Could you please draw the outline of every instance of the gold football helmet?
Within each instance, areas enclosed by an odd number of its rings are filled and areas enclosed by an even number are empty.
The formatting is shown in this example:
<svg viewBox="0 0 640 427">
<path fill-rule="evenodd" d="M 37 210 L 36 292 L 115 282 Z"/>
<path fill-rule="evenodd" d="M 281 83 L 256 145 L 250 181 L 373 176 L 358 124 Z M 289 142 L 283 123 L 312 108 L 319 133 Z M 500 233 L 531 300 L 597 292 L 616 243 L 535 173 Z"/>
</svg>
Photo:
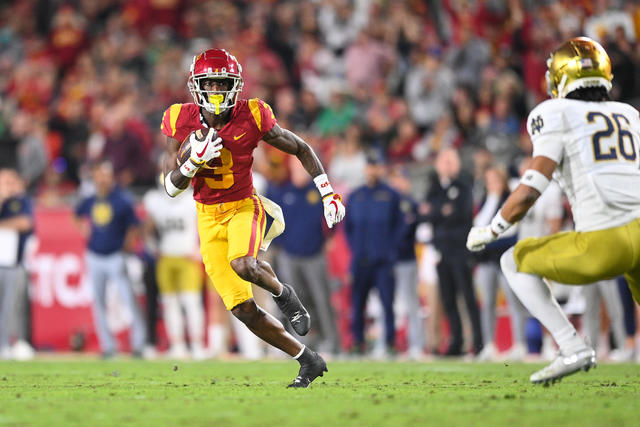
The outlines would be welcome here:
<svg viewBox="0 0 640 427">
<path fill-rule="evenodd" d="M 554 98 L 563 98 L 570 92 L 579 88 L 600 86 L 610 90 L 612 77 L 610 58 L 604 49 L 598 42 L 586 37 L 579 37 L 569 40 L 552 52 L 547 62 L 546 78 L 549 95 Z"/>
</svg>

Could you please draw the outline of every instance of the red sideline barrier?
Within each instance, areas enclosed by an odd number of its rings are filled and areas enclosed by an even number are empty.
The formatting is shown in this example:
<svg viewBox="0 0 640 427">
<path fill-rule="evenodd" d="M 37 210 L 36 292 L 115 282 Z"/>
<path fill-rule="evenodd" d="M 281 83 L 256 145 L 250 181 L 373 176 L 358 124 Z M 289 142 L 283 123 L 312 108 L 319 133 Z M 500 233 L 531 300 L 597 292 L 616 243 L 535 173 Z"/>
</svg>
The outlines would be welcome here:
<svg viewBox="0 0 640 427">
<path fill-rule="evenodd" d="M 73 223 L 73 212 L 68 208 L 47 209 L 36 208 L 35 216 L 37 226 L 36 233 L 39 242 L 37 250 L 28 260 L 32 273 L 31 293 L 32 329 L 33 344 L 37 350 L 66 351 L 72 350 L 71 343 L 73 335 L 82 335 L 85 340 L 84 351 L 100 351 L 93 324 L 91 308 L 92 295 L 91 288 L 86 276 L 84 255 L 86 243 Z M 349 252 L 343 233 L 337 233 L 328 255 L 330 275 L 334 278 L 345 278 L 349 268 Z M 350 314 L 349 287 L 342 287 L 340 292 L 335 293 L 332 298 L 337 316 L 337 321 L 341 335 L 343 348 L 348 349 L 351 343 L 349 330 Z M 499 350 L 506 350 L 511 344 L 509 321 L 501 309 L 497 321 L 496 339 Z M 129 351 L 127 322 L 111 317 L 112 330 L 116 332 L 119 348 L 124 351 Z"/>
<path fill-rule="evenodd" d="M 85 242 L 73 223 L 73 212 L 68 208 L 46 209 L 36 207 L 35 216 L 38 247 L 35 253 L 29 257 L 28 262 L 32 272 L 31 281 L 32 336 L 35 349 L 42 350 L 70 351 L 72 336 L 81 334 L 85 340 L 84 350 L 99 351 L 98 343 L 93 324 L 91 308 L 92 294 L 89 282 L 86 280 L 84 255 L 85 251 Z M 123 335 L 123 327 L 116 328 L 120 349 L 127 350 L 128 344 Z"/>
</svg>

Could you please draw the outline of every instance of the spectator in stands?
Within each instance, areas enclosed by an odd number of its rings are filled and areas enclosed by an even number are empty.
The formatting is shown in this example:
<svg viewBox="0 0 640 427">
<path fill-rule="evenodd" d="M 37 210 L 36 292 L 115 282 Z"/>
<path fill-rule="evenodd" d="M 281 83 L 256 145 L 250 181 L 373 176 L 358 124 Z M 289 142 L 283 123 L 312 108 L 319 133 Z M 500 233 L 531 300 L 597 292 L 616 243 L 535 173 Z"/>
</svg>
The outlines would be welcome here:
<svg viewBox="0 0 640 427">
<path fill-rule="evenodd" d="M 404 221 L 400 208 L 400 195 L 383 181 L 387 172 L 384 155 L 381 150 L 371 149 L 367 152 L 366 184 L 354 190 L 350 195 L 347 202 L 347 209 L 349 213 L 345 218 L 345 232 L 352 254 L 351 266 L 352 282 L 352 329 L 355 353 L 363 354 L 365 350 L 365 321 L 364 317 L 367 299 L 371 289 L 375 287 L 378 291 L 384 312 L 385 324 L 385 342 L 388 352 L 393 352 L 395 348 L 395 322 L 393 306 L 395 287 L 393 270 L 397 256 L 397 243 L 404 226 Z"/>
<path fill-rule="evenodd" d="M 319 27 L 327 45 L 337 53 L 341 54 L 356 38 L 360 31 L 367 26 L 369 13 L 370 4 L 370 0 L 356 0 L 353 4 L 348 0 L 335 0 L 337 1 L 325 2 L 320 6 L 318 14 L 318 21 Z"/>
<path fill-rule="evenodd" d="M 436 173 L 425 201 L 420 207 L 420 220 L 431 223 L 433 227 L 433 244 L 441 256 L 437 266 L 440 293 L 444 309 L 449 321 L 451 337 L 445 356 L 458 356 L 463 354 L 463 339 L 461 322 L 457 304 L 457 296 L 461 292 L 471 323 L 473 335 L 472 351 L 477 354 L 482 350 L 483 344 L 481 325 L 478 306 L 473 287 L 470 255 L 466 248 L 466 236 L 471 227 L 473 202 L 470 186 L 461 174 L 458 152 L 452 148 L 445 148 L 439 152 L 435 162 Z"/>
<path fill-rule="evenodd" d="M 426 129 L 432 127 L 445 111 L 446 107 L 451 99 L 455 83 L 455 74 L 442 60 L 442 50 L 434 48 L 427 52 L 415 52 L 411 58 L 411 64 L 406 75 L 404 90 L 404 96 L 409 106 L 411 117 L 419 128 Z"/>
<path fill-rule="evenodd" d="M 29 236 L 33 233 L 34 227 L 33 209 L 30 198 L 26 195 L 24 185 L 15 169 L 0 169 L 0 240 L 2 244 L 0 248 L 0 359 L 27 359 L 33 357 L 33 350 L 26 340 L 25 322 L 26 306 L 24 299 L 28 280 L 24 266 L 25 245 Z M 10 333 L 13 327 L 21 330 L 14 345 L 10 347 Z M 16 309 L 16 305 L 22 308 L 21 313 Z"/>
<path fill-rule="evenodd" d="M 365 180 L 366 156 L 361 144 L 361 140 L 362 132 L 360 126 L 352 123 L 345 131 L 343 138 L 339 138 L 336 143 L 336 147 L 330 162 L 329 173 L 336 184 L 346 196 L 354 189 L 364 184 Z"/>
<path fill-rule="evenodd" d="M 338 353 L 340 343 L 335 321 L 335 316 L 331 301 L 331 292 L 327 270 L 327 263 L 325 253 L 325 234 L 328 230 L 324 226 L 322 203 L 314 184 L 302 165 L 294 157 L 290 157 L 289 166 L 291 180 L 281 186 L 270 186 L 266 196 L 282 207 L 284 216 L 287 220 L 284 233 L 273 242 L 280 247 L 277 257 L 277 269 L 283 280 L 295 288 L 296 292 L 314 320 L 312 324 L 311 337 L 317 342 L 308 344 L 322 352 Z"/>
<path fill-rule="evenodd" d="M 108 162 L 104 161 L 93 166 L 92 175 L 96 193 L 80 201 L 75 212 L 77 225 L 81 233 L 88 238 L 86 258 L 87 272 L 93 291 L 93 312 L 95 325 L 103 357 L 110 358 L 116 354 L 117 349 L 115 340 L 109 329 L 107 318 L 107 310 L 106 289 L 108 282 L 116 286 L 119 296 L 126 305 L 132 316 L 130 339 L 133 356 L 141 357 L 145 341 L 145 328 L 130 281 L 127 275 L 123 251 L 130 247 L 135 236 L 139 221 L 134 211 L 134 207 L 129 195 L 116 186 L 113 166 Z"/>
</svg>

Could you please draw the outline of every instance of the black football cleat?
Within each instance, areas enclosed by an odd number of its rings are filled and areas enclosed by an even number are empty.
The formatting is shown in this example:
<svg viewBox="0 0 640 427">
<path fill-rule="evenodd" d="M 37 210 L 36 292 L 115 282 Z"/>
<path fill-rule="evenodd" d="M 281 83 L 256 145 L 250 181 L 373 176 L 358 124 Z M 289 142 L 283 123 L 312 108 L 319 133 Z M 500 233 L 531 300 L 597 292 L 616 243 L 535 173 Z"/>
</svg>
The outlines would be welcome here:
<svg viewBox="0 0 640 427">
<path fill-rule="evenodd" d="M 308 349 L 305 349 L 305 353 L 300 357 L 306 360 L 299 360 L 301 365 L 298 376 L 294 380 L 287 388 L 307 388 L 313 380 L 314 380 L 318 377 L 322 377 L 324 372 L 328 372 L 327 366 L 325 361 L 319 354 Z"/>
<path fill-rule="evenodd" d="M 272 297 L 281 311 L 288 319 L 295 332 L 299 335 L 304 336 L 310 331 L 310 315 L 300 301 L 293 288 L 287 284 L 283 284 L 283 289 L 282 294 L 278 297 Z"/>
</svg>

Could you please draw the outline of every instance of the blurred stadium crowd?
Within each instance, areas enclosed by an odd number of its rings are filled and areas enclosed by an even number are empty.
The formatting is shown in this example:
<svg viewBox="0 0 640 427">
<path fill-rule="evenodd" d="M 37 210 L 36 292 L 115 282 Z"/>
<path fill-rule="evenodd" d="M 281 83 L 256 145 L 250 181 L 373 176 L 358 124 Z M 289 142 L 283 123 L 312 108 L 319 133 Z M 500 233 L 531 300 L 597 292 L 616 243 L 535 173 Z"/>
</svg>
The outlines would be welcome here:
<svg viewBox="0 0 640 427">
<path fill-rule="evenodd" d="M 490 219 L 498 207 L 487 202 L 504 196 L 532 150 L 525 124 L 528 111 L 547 97 L 544 77 L 548 53 L 565 39 L 583 34 L 600 41 L 611 56 L 614 78 L 611 97 L 640 107 L 640 1 L 592 0 L 317 0 L 311 1 L 75 0 L 22 0 L 5 2 L 0 7 L 0 166 L 16 169 L 37 210 L 73 206 L 93 191 L 90 164 L 107 159 L 113 166 L 115 182 L 133 195 L 141 207 L 144 194 L 157 187 L 157 167 L 166 142 L 159 129 L 163 112 L 172 103 L 192 101 L 185 84 L 192 56 L 210 47 L 225 48 L 243 64 L 244 98 L 260 97 L 271 105 L 280 125 L 299 133 L 319 154 L 337 191 L 347 199 L 347 221 L 334 232 L 321 227 L 322 210 L 304 212 L 306 181 L 282 153 L 262 147 L 256 153 L 254 168 L 257 188 L 284 206 L 288 229 L 266 254 L 282 277 L 296 287 L 311 311 L 316 331 L 308 338 L 326 352 L 350 351 L 384 357 L 397 352 L 418 359 L 429 353 L 457 356 L 469 352 L 484 361 L 504 357 L 519 359 L 541 351 L 543 335 L 502 286 L 498 263 L 500 247 L 473 259 L 463 246 L 470 225 Z M 608 293 L 605 314 L 600 315 L 600 295 L 556 287 L 571 314 L 582 314 L 583 328 L 605 356 L 609 348 L 612 359 L 629 360 L 634 356 L 635 307 L 626 293 Z M 262 349 L 237 327 L 234 340 L 224 339 L 228 321 L 213 293 L 207 297 L 208 333 L 202 334 L 215 355 L 231 351 L 234 341 L 246 357 L 260 357 Z M 570 214 L 560 196 L 539 213 L 546 233 L 571 226 Z M 141 233 L 133 251 L 146 261 L 157 256 L 149 234 Z M 494 338 L 497 321 L 508 313 L 511 320 L 506 330 L 509 351 Z M 147 321 L 155 321 L 154 297 L 147 285 Z M 394 204 L 386 215 L 371 208 L 373 203 Z M 380 185 L 393 196 L 364 191 Z M 155 346 L 153 326 L 147 336 L 148 345 Z M 174 346 L 174 356 L 183 357 L 186 349 Z M 403 236 L 393 246 L 385 236 Z M 198 351 L 192 356 L 201 358 L 211 354 Z M 140 206 L 139 218 L 148 217 Z M 2 196 L 3 208 L 10 196 Z"/>
</svg>

